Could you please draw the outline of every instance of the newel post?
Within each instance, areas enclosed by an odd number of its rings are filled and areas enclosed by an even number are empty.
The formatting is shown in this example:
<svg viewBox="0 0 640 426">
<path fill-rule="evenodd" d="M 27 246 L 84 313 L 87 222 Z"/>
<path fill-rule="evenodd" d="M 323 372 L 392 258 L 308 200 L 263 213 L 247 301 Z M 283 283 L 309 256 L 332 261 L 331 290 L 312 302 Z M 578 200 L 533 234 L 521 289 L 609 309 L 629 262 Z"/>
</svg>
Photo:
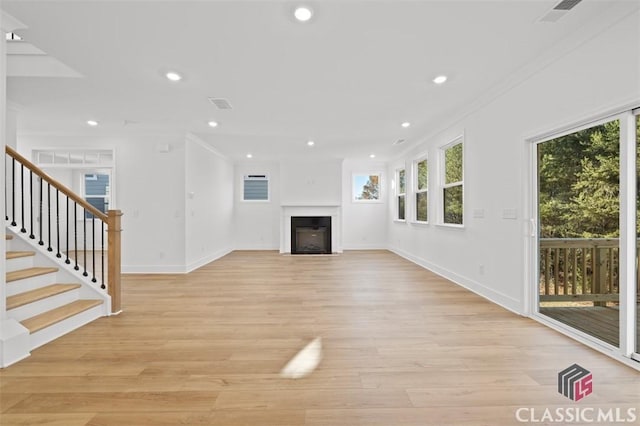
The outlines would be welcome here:
<svg viewBox="0 0 640 426">
<path fill-rule="evenodd" d="M 121 256 L 121 220 L 122 212 L 119 210 L 109 210 L 107 222 L 108 231 L 108 293 L 111 298 L 111 313 L 117 313 L 121 311 Z"/>
</svg>

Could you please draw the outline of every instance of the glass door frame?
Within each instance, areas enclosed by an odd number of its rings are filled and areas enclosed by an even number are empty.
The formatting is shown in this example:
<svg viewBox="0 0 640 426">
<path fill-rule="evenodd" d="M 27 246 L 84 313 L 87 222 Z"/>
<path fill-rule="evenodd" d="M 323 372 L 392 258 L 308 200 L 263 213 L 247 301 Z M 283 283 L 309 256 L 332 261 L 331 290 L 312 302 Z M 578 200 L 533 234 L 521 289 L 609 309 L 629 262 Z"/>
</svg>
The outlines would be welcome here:
<svg viewBox="0 0 640 426">
<path fill-rule="evenodd" d="M 525 268 L 527 288 L 525 292 L 525 310 L 534 319 L 575 338 L 593 348 L 615 355 L 620 359 L 632 359 L 640 361 L 636 339 L 636 316 L 639 315 L 637 306 L 636 243 L 638 237 L 636 233 L 636 213 L 636 172 L 636 149 L 636 120 L 640 112 L 639 101 L 576 121 L 572 124 L 566 125 L 525 139 L 528 160 L 525 169 L 526 194 L 525 207 L 529 214 L 529 228 L 527 232 L 526 257 Z M 620 239 L 619 245 L 620 261 L 619 289 L 620 297 L 620 344 L 617 348 L 594 337 L 544 315 L 539 312 L 539 281 L 540 277 L 539 264 L 539 218 L 538 145 L 556 138 L 608 122 L 619 119 L 620 125 Z M 635 368 L 640 369 L 640 364 L 630 361 Z"/>
<path fill-rule="evenodd" d="M 638 234 L 637 230 L 638 212 L 636 203 L 638 194 L 637 182 L 640 171 L 637 166 L 637 160 L 640 148 L 640 142 L 637 138 L 638 119 L 640 121 L 640 107 L 624 112 L 620 127 L 621 149 L 621 200 L 620 217 L 622 226 L 624 220 L 624 235 L 621 228 L 621 243 L 624 241 L 626 259 L 635 261 L 627 261 L 624 270 L 620 270 L 620 287 L 621 299 L 626 302 L 621 304 L 621 312 L 620 349 L 624 355 L 640 362 L 640 342 L 636 341 L 638 334 L 638 318 L 640 308 L 638 290 L 638 279 L 637 250 Z M 621 256 L 623 248 L 621 244 Z"/>
</svg>

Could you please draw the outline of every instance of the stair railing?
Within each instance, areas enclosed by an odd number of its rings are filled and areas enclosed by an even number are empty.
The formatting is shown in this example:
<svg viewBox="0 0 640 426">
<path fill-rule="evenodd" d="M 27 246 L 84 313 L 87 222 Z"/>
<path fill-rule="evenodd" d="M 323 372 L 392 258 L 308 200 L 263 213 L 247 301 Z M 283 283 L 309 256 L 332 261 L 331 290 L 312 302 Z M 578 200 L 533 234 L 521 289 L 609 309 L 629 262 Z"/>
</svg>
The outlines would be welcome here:
<svg viewBox="0 0 640 426">
<path fill-rule="evenodd" d="M 121 218 L 122 214 L 120 210 L 108 210 L 105 214 L 84 199 L 50 176 L 10 147 L 6 146 L 5 169 L 5 219 L 9 225 L 32 240 L 39 245 L 44 247 L 62 262 L 73 267 L 73 269 L 109 294 L 111 298 L 111 312 L 116 313 L 121 311 Z"/>
</svg>

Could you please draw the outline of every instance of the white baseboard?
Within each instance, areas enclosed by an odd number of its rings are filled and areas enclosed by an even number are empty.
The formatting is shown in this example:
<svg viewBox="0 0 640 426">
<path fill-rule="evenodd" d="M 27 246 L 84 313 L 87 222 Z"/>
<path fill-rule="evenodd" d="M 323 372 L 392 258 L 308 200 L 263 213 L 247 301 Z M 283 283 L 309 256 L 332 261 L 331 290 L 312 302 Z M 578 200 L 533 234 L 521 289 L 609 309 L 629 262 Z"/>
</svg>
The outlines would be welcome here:
<svg viewBox="0 0 640 426">
<path fill-rule="evenodd" d="M 236 245 L 234 249 L 232 250 L 243 251 L 249 251 L 253 250 L 270 251 L 279 250 L 279 245 L 267 244 L 254 244 L 250 245 L 246 245 L 248 246 L 240 245 Z"/>
<path fill-rule="evenodd" d="M 230 248 L 226 248 L 207 255 L 186 265 L 122 265 L 122 274 L 186 274 L 226 255 L 234 250 Z"/>
<path fill-rule="evenodd" d="M 521 309 L 522 302 L 512 297 L 496 291 L 487 287 L 480 283 L 418 257 L 397 248 L 390 247 L 387 249 L 398 255 L 436 274 L 441 276 L 470 291 L 520 316 L 525 316 Z"/>
<path fill-rule="evenodd" d="M 353 244 L 351 245 L 347 245 L 343 246 L 343 251 L 352 250 L 388 250 L 388 247 L 386 245 L 374 244 Z"/>
<path fill-rule="evenodd" d="M 189 273 L 228 254 L 232 252 L 233 250 L 229 248 L 226 248 L 210 254 L 194 262 L 189 263 L 186 268 L 186 273 Z"/>
<path fill-rule="evenodd" d="M 185 265 L 122 265 L 121 270 L 123 274 L 185 274 Z"/>
</svg>

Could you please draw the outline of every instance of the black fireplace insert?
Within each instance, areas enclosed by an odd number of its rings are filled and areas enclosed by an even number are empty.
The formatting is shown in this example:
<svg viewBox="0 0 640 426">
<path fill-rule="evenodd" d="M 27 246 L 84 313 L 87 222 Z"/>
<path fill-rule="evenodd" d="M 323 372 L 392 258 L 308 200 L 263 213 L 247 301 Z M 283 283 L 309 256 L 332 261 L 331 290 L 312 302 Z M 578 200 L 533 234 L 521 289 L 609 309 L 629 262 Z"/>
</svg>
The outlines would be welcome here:
<svg viewBox="0 0 640 426">
<path fill-rule="evenodd" d="M 291 218 L 291 254 L 331 254 L 331 216 L 325 216 L 319 217 L 311 216 L 297 216 Z"/>
</svg>

